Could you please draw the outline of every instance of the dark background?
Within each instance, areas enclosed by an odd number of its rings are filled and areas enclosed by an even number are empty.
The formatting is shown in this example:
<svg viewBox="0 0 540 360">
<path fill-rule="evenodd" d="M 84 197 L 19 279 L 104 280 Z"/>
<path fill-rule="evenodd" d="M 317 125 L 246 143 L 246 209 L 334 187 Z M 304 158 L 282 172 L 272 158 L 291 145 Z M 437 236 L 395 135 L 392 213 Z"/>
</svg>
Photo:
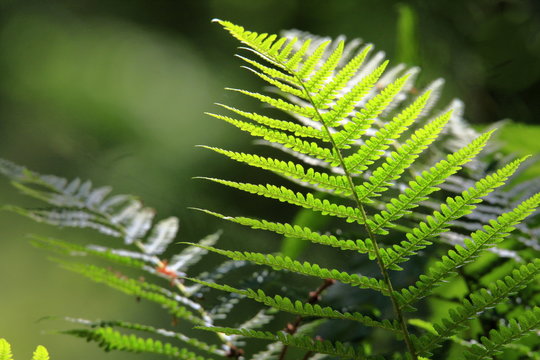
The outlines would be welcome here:
<svg viewBox="0 0 540 360">
<path fill-rule="evenodd" d="M 466 118 L 478 127 L 506 118 L 527 125 L 540 124 L 540 1 L 413 1 L 361 0 L 319 1 L 242 1 L 238 0 L 172 1 L 32 1 L 0 0 L 0 155 L 41 172 L 92 179 L 97 185 L 112 184 L 118 192 L 139 194 L 146 204 L 156 208 L 160 217 L 175 215 L 181 218 L 180 240 L 193 241 L 220 228 L 225 228 L 225 239 L 231 247 L 245 247 L 245 236 L 250 236 L 250 246 L 274 250 L 277 244 L 263 235 L 248 233 L 186 209 L 193 206 L 219 210 L 227 214 L 269 214 L 277 211 L 283 219 L 294 215 L 294 209 L 277 208 L 214 185 L 192 180 L 195 175 L 240 179 L 257 174 L 242 174 L 247 169 L 194 146 L 200 143 L 245 151 L 252 146 L 250 138 L 202 113 L 215 110 L 214 101 L 241 107 L 243 98 L 221 90 L 226 86 L 256 90 L 262 84 L 239 67 L 240 61 L 233 57 L 238 43 L 209 20 L 216 18 L 229 20 L 259 32 L 278 32 L 283 29 L 297 28 L 321 35 L 359 37 L 385 51 L 394 64 L 403 61 L 421 67 L 420 87 L 440 76 L 446 79 L 444 103 L 458 96 L 466 103 Z M 13 343 L 16 356 L 27 356 L 37 343 L 48 345 L 55 359 L 93 359 L 104 355 L 92 345 L 59 335 L 40 335 L 43 331 L 64 327 L 61 321 L 35 322 L 42 316 L 64 315 L 110 319 L 134 319 L 155 322 L 159 309 L 142 306 L 119 294 L 61 270 L 28 244 L 25 233 L 51 234 L 64 239 L 90 238 L 93 233 L 51 229 L 7 213 L 1 213 L 0 288 L 0 335 Z M 538 139 L 526 136 L 532 128 L 513 125 L 523 137 L 505 135 L 517 148 L 525 142 L 538 151 Z M 1 182 L 2 203 L 25 203 L 5 181 Z M 108 357 L 131 359 L 133 355 L 113 354 Z"/>
</svg>

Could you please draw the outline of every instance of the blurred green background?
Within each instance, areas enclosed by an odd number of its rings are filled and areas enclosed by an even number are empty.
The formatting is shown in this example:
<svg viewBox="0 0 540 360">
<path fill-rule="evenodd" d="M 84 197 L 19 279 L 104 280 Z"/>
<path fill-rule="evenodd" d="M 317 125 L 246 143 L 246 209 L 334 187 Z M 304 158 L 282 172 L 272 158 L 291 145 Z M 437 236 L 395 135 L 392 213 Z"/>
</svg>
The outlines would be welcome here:
<svg viewBox="0 0 540 360">
<path fill-rule="evenodd" d="M 248 176 L 262 179 L 261 173 L 239 174 L 250 170 L 194 146 L 201 143 L 247 151 L 252 145 L 250 138 L 202 113 L 215 110 L 214 101 L 241 106 L 243 98 L 221 90 L 227 86 L 257 90 L 262 84 L 239 67 L 240 61 L 232 57 L 238 44 L 209 20 L 216 17 L 233 21 L 255 31 L 274 32 L 293 27 L 322 35 L 360 37 L 386 52 L 389 58 L 421 66 L 420 86 L 439 76 L 447 80 L 442 103 L 456 97 L 465 100 L 468 120 L 480 127 L 502 119 L 514 120 L 500 135 L 512 152 L 538 152 L 540 136 L 531 136 L 540 117 L 540 1 L 455 0 L 450 2 L 432 1 L 346 0 L 335 1 L 309 0 L 265 1 L 226 0 L 78 1 L 0 0 L 0 156 L 41 172 L 92 179 L 96 185 L 112 184 L 116 192 L 136 194 L 158 211 L 158 218 L 176 214 L 181 220 L 180 239 L 190 242 L 223 227 L 225 241 L 235 248 L 249 246 L 275 250 L 279 244 L 262 234 L 256 236 L 187 209 L 188 205 L 219 210 L 224 213 L 265 215 L 277 211 L 271 202 L 248 201 L 250 197 L 191 179 L 195 175 L 242 179 Z M 26 233 L 46 234 L 64 239 L 88 239 L 93 233 L 52 229 L 8 213 L 1 213 L 0 282 L 0 336 L 10 340 L 18 357 L 28 357 L 36 344 L 46 344 L 55 359 L 132 359 L 134 355 L 116 353 L 105 355 L 94 345 L 60 335 L 47 335 L 48 330 L 65 328 L 63 321 L 36 321 L 44 316 L 78 316 L 93 319 L 125 319 L 155 323 L 166 322 L 158 308 L 141 305 L 118 293 L 61 270 L 40 251 L 30 247 Z M 1 203 L 25 203 L 3 178 L 0 186 Z M 280 208 L 278 217 L 291 218 L 294 210 Z"/>
</svg>

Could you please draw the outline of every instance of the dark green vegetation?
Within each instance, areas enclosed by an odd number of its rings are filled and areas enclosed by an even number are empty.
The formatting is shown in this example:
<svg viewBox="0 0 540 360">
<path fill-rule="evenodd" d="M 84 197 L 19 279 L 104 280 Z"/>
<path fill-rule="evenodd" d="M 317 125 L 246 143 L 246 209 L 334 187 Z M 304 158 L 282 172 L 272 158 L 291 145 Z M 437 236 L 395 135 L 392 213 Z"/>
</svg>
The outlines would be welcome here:
<svg viewBox="0 0 540 360">
<path fill-rule="evenodd" d="M 356 41 L 329 40 L 291 31 L 285 38 L 253 33 L 231 23 L 219 22 L 250 50 L 241 56 L 251 71 L 271 85 L 280 95 L 234 90 L 280 110 L 266 115 L 222 105 L 228 114 L 211 114 L 270 144 L 258 155 L 212 147 L 207 148 L 237 161 L 278 174 L 262 184 L 210 178 L 205 179 L 285 203 L 328 217 L 326 222 L 299 215 L 301 226 L 268 219 L 203 212 L 252 228 L 266 230 L 288 238 L 287 254 L 306 254 L 300 243 L 313 243 L 303 263 L 286 256 L 251 251 L 249 242 L 240 242 L 242 252 L 214 248 L 218 234 L 190 244 L 167 262 L 161 256 L 175 236 L 179 225 L 174 217 L 153 224 L 154 212 L 131 196 L 109 196 L 110 188 L 93 188 L 91 183 L 41 175 L 4 160 L 1 169 L 23 193 L 47 202 L 47 208 L 9 208 L 33 219 L 59 226 L 89 228 L 124 240 L 129 249 L 98 245 L 85 245 L 37 236 L 33 244 L 67 255 L 96 257 L 115 266 L 58 260 L 66 268 L 145 301 L 158 303 L 175 319 L 168 329 L 115 320 L 109 321 L 70 320 L 85 327 L 65 332 L 97 342 L 105 348 L 164 354 L 183 359 L 228 358 L 277 359 L 365 358 L 510 359 L 538 357 L 538 337 L 530 336 L 540 325 L 538 281 L 538 218 L 532 216 L 540 201 L 537 179 L 500 190 L 527 158 L 502 159 L 488 143 L 492 130 L 479 134 L 462 121 L 460 101 L 441 107 L 437 104 L 442 81 L 435 81 L 420 90 L 413 81 L 419 70 L 402 66 L 389 67 L 380 55 Z M 229 258 L 197 275 L 190 270 L 207 251 Z M 175 331 L 177 321 L 194 325 L 198 331 Z M 271 341 L 264 351 L 252 344 L 251 338 Z M 267 306 L 257 310 L 243 305 L 253 300 Z M 242 279 L 233 283 L 228 276 L 240 270 Z M 200 329 L 216 333 L 215 339 L 202 335 Z M 298 121 L 282 118 L 284 111 Z M 152 281 L 156 276 L 166 279 L 162 282 Z"/>
</svg>

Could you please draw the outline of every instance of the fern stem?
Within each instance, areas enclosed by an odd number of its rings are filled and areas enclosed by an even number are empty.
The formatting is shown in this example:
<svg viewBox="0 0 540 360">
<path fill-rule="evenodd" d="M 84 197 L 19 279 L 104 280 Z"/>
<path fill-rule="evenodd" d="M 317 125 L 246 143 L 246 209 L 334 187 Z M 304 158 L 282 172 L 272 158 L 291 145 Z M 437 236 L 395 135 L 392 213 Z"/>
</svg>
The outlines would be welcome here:
<svg viewBox="0 0 540 360">
<path fill-rule="evenodd" d="M 357 194 L 351 173 L 347 169 L 343 156 L 334 139 L 328 127 L 313 100 L 303 81 L 299 78 L 295 72 L 291 71 L 297 79 L 301 85 L 306 95 L 307 99 L 313 106 L 315 113 L 322 125 L 334 150 L 337 154 L 340 165 L 349 184 L 356 206 L 360 210 L 364 225 L 368 235 L 373 244 L 374 250 L 379 268 L 387 286 L 394 311 L 402 329 L 404 340 L 408 350 L 413 360 L 417 360 L 418 356 L 409 334 L 407 324 L 396 297 L 395 297 L 392 283 L 388 272 L 382 259 L 377 241 L 367 221 L 367 216 L 364 207 Z"/>
</svg>

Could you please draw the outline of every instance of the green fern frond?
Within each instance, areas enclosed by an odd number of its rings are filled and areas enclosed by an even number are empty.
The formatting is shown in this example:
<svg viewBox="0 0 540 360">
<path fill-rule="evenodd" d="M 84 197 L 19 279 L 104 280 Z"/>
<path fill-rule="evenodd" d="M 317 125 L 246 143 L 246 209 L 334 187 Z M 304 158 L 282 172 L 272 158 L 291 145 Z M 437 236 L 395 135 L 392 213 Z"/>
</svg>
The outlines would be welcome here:
<svg viewBox="0 0 540 360">
<path fill-rule="evenodd" d="M 302 182 L 312 184 L 323 190 L 331 190 L 336 194 L 342 193 L 348 196 L 351 192 L 345 176 L 334 176 L 323 172 L 319 172 L 310 167 L 306 169 L 302 165 L 291 161 L 287 162 L 272 158 L 267 158 L 256 155 L 230 151 L 218 148 L 209 147 L 203 146 L 203 147 L 214 151 L 224 155 L 236 161 L 245 163 L 251 166 L 257 167 L 274 172 L 281 176 Z"/>
<path fill-rule="evenodd" d="M 211 215 L 255 229 L 259 229 L 274 232 L 281 235 L 311 242 L 316 244 L 325 245 L 345 250 L 349 250 L 356 251 L 360 253 L 365 253 L 374 254 L 374 250 L 373 245 L 369 239 L 365 241 L 361 240 L 341 240 L 332 235 L 326 235 L 317 233 L 306 227 L 301 227 L 297 225 L 285 224 L 263 220 L 259 220 L 245 217 L 231 217 L 207 210 L 201 209 L 195 209 Z"/>
<path fill-rule="evenodd" d="M 265 126 L 256 125 L 238 120 L 225 116 L 213 114 L 208 114 L 211 116 L 225 121 L 254 136 L 260 137 L 270 142 L 277 143 L 300 153 L 311 156 L 315 156 L 329 163 L 337 161 L 330 149 L 322 147 L 316 143 L 297 138 L 286 133 L 264 127 Z"/>
<path fill-rule="evenodd" d="M 312 264 L 306 261 L 302 262 L 290 259 L 289 257 L 251 252 L 230 251 L 189 243 L 185 243 L 194 246 L 198 246 L 213 252 L 227 257 L 234 260 L 248 261 L 256 264 L 269 266 L 277 270 L 286 270 L 300 274 L 310 276 L 317 277 L 321 279 L 329 279 L 336 280 L 349 285 L 365 289 L 371 289 L 386 295 L 389 293 L 385 283 L 381 280 L 376 279 L 340 271 L 339 270 L 323 268 L 316 264 Z"/>
<path fill-rule="evenodd" d="M 11 346 L 9 342 L 3 338 L 0 338 L 0 360 L 13 360 L 11 349 Z"/>
<path fill-rule="evenodd" d="M 33 354 L 32 360 L 49 360 L 49 355 L 47 349 L 43 346 L 39 345 L 36 349 Z"/>
<path fill-rule="evenodd" d="M 95 342 L 106 351 L 117 350 L 140 353 L 150 353 L 163 355 L 184 360 L 210 360 L 212 359 L 200 356 L 186 349 L 176 347 L 169 343 L 165 343 L 151 338 L 145 338 L 139 337 L 133 334 L 129 335 L 122 334 L 110 327 L 101 327 L 93 329 L 87 329 L 67 330 L 62 333 L 72 335 L 79 337 L 87 339 L 86 340 Z"/>
<path fill-rule="evenodd" d="M 293 122 L 276 119 L 254 113 L 244 111 L 221 104 L 216 104 L 226 109 L 264 126 L 277 130 L 283 130 L 291 132 L 296 136 L 312 138 L 328 141 L 328 136 L 319 130 L 309 126 L 304 126 Z"/>
<path fill-rule="evenodd" d="M 263 185 L 244 183 L 204 177 L 197 177 L 197 178 L 209 180 L 218 183 L 247 192 L 259 195 L 306 208 L 329 216 L 333 216 L 343 218 L 348 222 L 352 222 L 363 223 L 363 218 L 359 210 L 352 207 L 333 203 L 326 199 L 321 200 L 317 198 L 311 193 L 305 195 L 299 192 L 295 192 L 283 186 L 279 187 L 271 184 Z"/>
<path fill-rule="evenodd" d="M 514 230 L 514 226 L 522 221 L 534 211 L 540 204 L 540 194 L 537 195 L 524 201 L 512 211 L 503 214 L 496 219 L 491 221 L 490 225 L 486 225 L 483 230 L 479 230 L 472 234 L 470 240 L 465 240 L 465 247 L 458 245 L 427 270 L 427 275 L 422 275 L 415 285 L 402 290 L 399 296 L 402 307 L 412 310 L 411 304 L 428 295 L 434 287 L 441 283 L 448 277 L 454 274 L 457 269 L 470 262 L 476 258 L 481 251 L 500 242 Z M 540 267 L 540 260 L 536 262 Z"/>
<path fill-rule="evenodd" d="M 465 360 L 488 360 L 502 354 L 505 347 L 510 344 L 524 337 L 534 331 L 540 329 L 540 307 L 535 307 L 526 311 L 516 319 L 511 319 L 507 325 L 502 325 L 497 329 L 492 329 L 489 333 L 490 337 L 481 337 L 481 344 L 474 344 L 463 354 Z"/>
<path fill-rule="evenodd" d="M 439 324 L 434 325 L 437 334 L 428 334 L 424 335 L 417 340 L 419 353 L 430 357 L 430 351 L 437 347 L 448 338 L 460 331 L 466 328 L 466 323 L 483 312 L 495 306 L 508 300 L 509 297 L 514 295 L 524 288 L 540 274 L 540 259 L 536 259 L 534 262 L 521 266 L 513 271 L 511 276 L 506 276 L 503 280 L 499 280 L 486 289 L 484 288 L 474 292 L 469 297 L 470 300 L 466 299 L 456 308 L 449 311 L 449 318 L 446 318 Z"/>
</svg>

